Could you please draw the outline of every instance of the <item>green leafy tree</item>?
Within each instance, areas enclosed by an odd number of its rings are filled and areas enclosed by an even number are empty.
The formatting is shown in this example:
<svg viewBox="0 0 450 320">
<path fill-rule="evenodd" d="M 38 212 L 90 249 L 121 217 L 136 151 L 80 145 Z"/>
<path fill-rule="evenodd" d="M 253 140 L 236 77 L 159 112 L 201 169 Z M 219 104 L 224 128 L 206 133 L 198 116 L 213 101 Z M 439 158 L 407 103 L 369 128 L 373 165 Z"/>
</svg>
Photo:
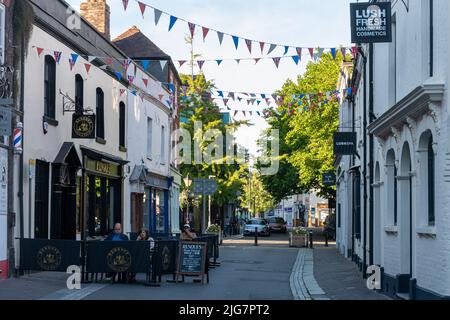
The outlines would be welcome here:
<svg viewBox="0 0 450 320">
<path fill-rule="evenodd" d="M 247 209 L 254 214 L 264 213 L 273 208 L 275 204 L 273 197 L 269 194 L 267 192 L 260 175 L 259 175 L 257 171 L 251 173 L 251 177 L 245 181 L 244 188 L 244 193 L 241 199 L 242 207 Z"/>
</svg>

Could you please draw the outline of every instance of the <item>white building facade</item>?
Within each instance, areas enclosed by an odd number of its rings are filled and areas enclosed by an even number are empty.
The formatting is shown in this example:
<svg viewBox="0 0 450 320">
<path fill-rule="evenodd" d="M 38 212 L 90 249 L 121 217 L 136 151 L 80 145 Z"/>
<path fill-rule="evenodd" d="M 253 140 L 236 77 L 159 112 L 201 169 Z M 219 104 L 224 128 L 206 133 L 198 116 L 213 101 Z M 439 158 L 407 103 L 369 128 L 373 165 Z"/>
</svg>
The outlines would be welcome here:
<svg viewBox="0 0 450 320">
<path fill-rule="evenodd" d="M 448 176 L 450 147 L 450 131 L 448 94 L 449 66 L 449 24 L 450 4 L 443 0 L 424 0 L 405 3 L 395 1 L 392 8 L 393 42 L 362 46 L 355 63 L 351 81 L 354 91 L 341 106 L 341 127 L 350 127 L 357 135 L 357 155 L 338 158 L 336 164 L 338 179 L 338 246 L 341 252 L 354 260 L 363 272 L 370 265 L 379 265 L 383 273 L 381 291 L 393 297 L 411 299 L 433 299 L 450 297 L 450 214 L 447 210 L 450 198 L 450 180 Z M 341 83 L 348 82 L 348 68 L 344 65 Z"/>
</svg>

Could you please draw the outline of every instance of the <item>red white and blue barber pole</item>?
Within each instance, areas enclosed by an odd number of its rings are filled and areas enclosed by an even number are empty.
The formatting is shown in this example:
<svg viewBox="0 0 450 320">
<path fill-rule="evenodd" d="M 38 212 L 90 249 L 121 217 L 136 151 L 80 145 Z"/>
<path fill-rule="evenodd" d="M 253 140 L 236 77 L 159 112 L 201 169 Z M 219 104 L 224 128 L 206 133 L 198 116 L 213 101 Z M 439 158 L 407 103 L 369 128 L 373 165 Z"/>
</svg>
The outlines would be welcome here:
<svg viewBox="0 0 450 320">
<path fill-rule="evenodd" d="M 13 132 L 13 139 L 14 151 L 19 154 L 22 153 L 23 149 L 22 147 L 23 143 L 23 124 L 20 122 L 19 122 Z"/>
</svg>

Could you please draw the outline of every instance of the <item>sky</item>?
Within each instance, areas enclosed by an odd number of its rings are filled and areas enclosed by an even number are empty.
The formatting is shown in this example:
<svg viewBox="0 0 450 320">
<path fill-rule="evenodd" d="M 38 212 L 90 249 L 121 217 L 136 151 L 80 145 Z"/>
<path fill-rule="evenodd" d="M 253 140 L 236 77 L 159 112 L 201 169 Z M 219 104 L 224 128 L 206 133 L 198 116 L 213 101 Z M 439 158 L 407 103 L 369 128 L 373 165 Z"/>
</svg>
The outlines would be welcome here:
<svg viewBox="0 0 450 320">
<path fill-rule="evenodd" d="M 247 39 L 297 47 L 329 47 L 350 46 L 350 19 L 349 0 L 197 0 L 139 0 L 144 3 L 175 16 L 193 23 Z M 257 64 L 253 61 L 242 61 L 238 64 L 234 61 L 225 61 L 219 66 L 214 62 L 205 62 L 203 72 L 208 80 L 213 80 L 218 90 L 255 93 L 272 93 L 281 88 L 287 79 L 296 80 L 298 76 L 304 73 L 308 58 L 304 55 L 302 61 L 297 67 L 292 59 L 282 59 L 278 70 L 271 59 L 262 60 Z M 113 39 L 133 26 L 137 27 L 174 60 L 189 60 L 190 48 L 183 39 L 190 33 L 186 21 L 178 20 L 171 31 L 168 31 L 169 17 L 163 14 L 156 27 L 154 21 L 154 13 L 151 8 L 147 8 L 143 17 L 136 0 L 129 0 L 128 10 L 124 12 L 122 0 L 107 0 L 111 10 L 111 34 Z M 201 59 L 233 59 L 262 57 L 258 43 L 253 43 L 253 51 L 250 55 L 244 40 L 240 40 L 238 51 L 236 50 L 231 37 L 226 35 L 220 46 L 217 34 L 211 31 L 203 43 L 202 29 L 197 27 L 194 39 L 194 52 L 201 55 Z M 253 117 L 246 116 L 253 126 L 241 128 L 237 135 L 238 143 L 249 148 L 252 154 L 257 154 L 256 142 L 262 130 L 267 127 L 267 123 L 255 113 Z M 227 105 L 232 109 L 262 111 L 265 106 L 264 102 L 258 107 L 231 101 Z M 88 0 L 66 0 L 73 8 L 79 11 L 80 3 Z M 283 56 L 285 50 L 281 46 L 269 55 L 272 57 Z M 178 69 L 180 73 L 190 73 L 190 67 L 186 65 Z M 240 112 L 235 119 L 243 120 L 245 116 Z M 295 51 L 292 47 L 287 55 L 296 55 Z M 217 105 L 224 107 L 223 102 L 219 101 Z M 195 73 L 199 72 L 199 68 L 195 67 Z M 268 48 L 264 50 L 266 56 Z"/>
</svg>

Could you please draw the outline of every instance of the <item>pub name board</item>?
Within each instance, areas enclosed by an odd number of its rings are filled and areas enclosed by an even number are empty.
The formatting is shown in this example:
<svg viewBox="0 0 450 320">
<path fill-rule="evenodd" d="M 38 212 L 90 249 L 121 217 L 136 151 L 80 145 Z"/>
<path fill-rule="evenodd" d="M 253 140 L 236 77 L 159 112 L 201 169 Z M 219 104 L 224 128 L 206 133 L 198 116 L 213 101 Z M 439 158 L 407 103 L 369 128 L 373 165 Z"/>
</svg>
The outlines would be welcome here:
<svg viewBox="0 0 450 320">
<path fill-rule="evenodd" d="M 391 2 L 372 2 L 368 3 L 354 3 L 350 4 L 351 8 L 351 23 L 352 43 L 386 43 L 392 41 L 392 25 L 391 6 Z"/>
</svg>

